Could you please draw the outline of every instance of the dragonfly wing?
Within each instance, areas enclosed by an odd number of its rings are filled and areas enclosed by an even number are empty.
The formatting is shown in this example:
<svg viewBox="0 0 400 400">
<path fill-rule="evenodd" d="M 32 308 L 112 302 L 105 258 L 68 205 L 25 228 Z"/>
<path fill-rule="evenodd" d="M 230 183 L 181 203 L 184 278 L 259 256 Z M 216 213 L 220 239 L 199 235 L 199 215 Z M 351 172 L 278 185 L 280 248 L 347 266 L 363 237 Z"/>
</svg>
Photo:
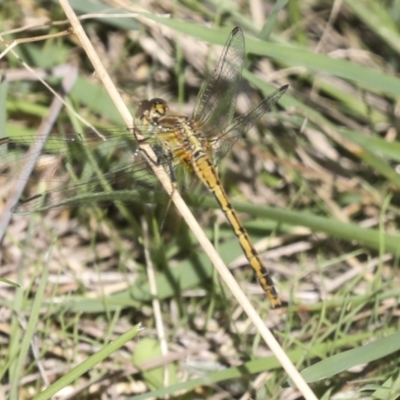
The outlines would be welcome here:
<svg viewBox="0 0 400 400">
<path fill-rule="evenodd" d="M 214 157 L 215 162 L 217 162 L 227 154 L 235 143 L 239 139 L 253 126 L 257 123 L 264 114 L 270 111 L 274 105 L 278 102 L 282 95 L 286 92 L 288 85 L 284 85 L 262 101 L 257 107 L 243 115 L 237 117 L 227 129 L 225 129 L 224 133 L 218 137 L 213 141 Z"/>
<path fill-rule="evenodd" d="M 137 151 L 138 146 L 132 135 L 128 129 L 119 128 L 117 129 L 100 132 L 89 131 L 81 133 L 51 134 L 48 138 L 44 139 L 29 135 L 8 137 L 0 140 L 0 175 L 9 176 L 22 180 L 37 181 L 55 181 L 62 180 L 68 162 L 73 166 L 75 162 L 80 165 L 87 163 L 87 157 L 85 157 L 86 152 L 96 151 L 99 155 L 103 154 L 111 154 L 122 148 L 127 148 L 132 152 Z M 35 154 L 31 152 L 31 146 L 39 142 L 43 143 L 42 150 L 39 155 Z M 34 171 L 26 171 L 26 166 L 34 163 Z"/>
<path fill-rule="evenodd" d="M 193 115 L 193 119 L 200 122 L 204 134 L 220 131 L 231 121 L 233 115 L 241 79 L 243 66 L 245 57 L 245 46 L 243 33 L 241 29 L 236 26 L 232 31 L 226 43 L 223 51 L 220 57 L 216 68 L 209 79 L 200 91 L 196 103 Z"/>
<path fill-rule="evenodd" d="M 6 138 L 0 140 L 0 175 L 5 175 L 28 181 L 41 181 L 49 183 L 50 190 L 20 203 L 14 208 L 13 212 L 26 213 L 45 210 L 56 207 L 89 206 L 103 205 L 115 202 L 133 202 L 139 200 L 143 202 L 153 202 L 154 193 L 163 192 L 146 159 L 131 131 L 124 129 L 102 132 L 103 139 L 91 131 L 84 134 L 51 135 L 47 140 L 43 150 L 38 158 L 29 152 L 30 145 L 38 140 L 35 136 Z M 175 166 L 173 160 L 168 159 L 157 141 L 149 141 L 158 156 L 158 164 L 164 165 L 169 172 Z M 35 167 L 32 175 L 24 174 L 24 166 L 35 161 Z"/>
<path fill-rule="evenodd" d="M 24 201 L 19 202 L 12 211 L 16 213 L 30 213 L 49 210 L 53 208 L 86 207 L 104 206 L 114 203 L 127 203 L 139 201 L 145 203 L 154 201 L 153 194 L 161 190 L 159 182 L 151 172 L 148 166 L 147 161 L 142 158 L 140 162 L 137 159 L 134 165 L 105 173 L 98 177 L 83 181 L 73 184 L 68 182 L 62 186 L 58 184 L 56 188 L 34 196 Z"/>
</svg>

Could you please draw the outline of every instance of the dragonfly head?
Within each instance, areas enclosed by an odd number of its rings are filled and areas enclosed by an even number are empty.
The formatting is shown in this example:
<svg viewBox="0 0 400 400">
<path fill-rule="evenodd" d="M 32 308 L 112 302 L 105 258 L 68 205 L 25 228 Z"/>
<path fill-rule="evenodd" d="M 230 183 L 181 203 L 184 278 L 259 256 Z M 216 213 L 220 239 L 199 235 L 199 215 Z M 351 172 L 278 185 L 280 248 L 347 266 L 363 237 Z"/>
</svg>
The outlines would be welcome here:
<svg viewBox="0 0 400 400">
<path fill-rule="evenodd" d="M 166 114 L 168 110 L 168 105 L 163 99 L 159 98 L 154 98 L 150 100 L 144 100 L 139 103 L 136 113 L 136 118 L 140 120 L 142 123 L 146 123 L 153 126 L 158 125 L 158 120 Z"/>
</svg>

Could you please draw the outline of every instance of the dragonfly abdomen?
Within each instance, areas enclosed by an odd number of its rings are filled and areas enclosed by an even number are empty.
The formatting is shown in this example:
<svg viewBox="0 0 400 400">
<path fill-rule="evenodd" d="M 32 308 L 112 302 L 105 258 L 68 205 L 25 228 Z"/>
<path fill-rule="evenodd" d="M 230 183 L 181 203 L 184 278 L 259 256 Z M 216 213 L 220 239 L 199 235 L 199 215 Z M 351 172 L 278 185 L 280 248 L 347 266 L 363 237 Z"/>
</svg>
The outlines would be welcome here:
<svg viewBox="0 0 400 400">
<path fill-rule="evenodd" d="M 252 244 L 249 235 L 241 222 L 237 213 L 231 204 L 223 187 L 220 182 L 216 169 L 210 159 L 203 150 L 197 148 L 193 153 L 194 157 L 193 162 L 193 168 L 199 178 L 202 182 L 215 197 L 231 226 L 239 241 L 241 247 L 245 255 L 254 271 L 257 278 L 260 284 L 271 304 L 273 308 L 280 306 L 281 302 L 274 286 L 274 284 L 269 272 L 263 265 L 259 255 Z"/>
</svg>

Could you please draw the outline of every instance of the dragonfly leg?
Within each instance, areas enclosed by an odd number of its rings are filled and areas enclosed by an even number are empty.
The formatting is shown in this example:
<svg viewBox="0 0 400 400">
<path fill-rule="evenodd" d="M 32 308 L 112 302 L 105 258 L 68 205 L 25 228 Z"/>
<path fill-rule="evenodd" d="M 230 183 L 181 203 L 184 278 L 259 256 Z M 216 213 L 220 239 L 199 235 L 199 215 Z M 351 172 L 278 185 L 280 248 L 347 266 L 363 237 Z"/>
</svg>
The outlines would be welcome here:
<svg viewBox="0 0 400 400">
<path fill-rule="evenodd" d="M 167 152 L 169 153 L 167 155 L 163 154 L 164 157 L 166 157 L 170 178 L 174 187 L 174 189 L 176 188 L 176 184 L 177 180 L 175 172 L 173 165 L 173 156 L 171 152 Z"/>
</svg>

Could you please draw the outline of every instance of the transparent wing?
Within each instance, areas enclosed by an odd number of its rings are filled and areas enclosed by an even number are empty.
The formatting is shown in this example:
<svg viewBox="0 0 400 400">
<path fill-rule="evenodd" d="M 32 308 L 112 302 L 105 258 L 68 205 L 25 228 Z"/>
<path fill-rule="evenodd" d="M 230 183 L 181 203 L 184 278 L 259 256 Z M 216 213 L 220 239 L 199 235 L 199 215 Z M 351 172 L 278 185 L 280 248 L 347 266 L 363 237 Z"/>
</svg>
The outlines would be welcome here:
<svg viewBox="0 0 400 400">
<path fill-rule="evenodd" d="M 212 141 L 213 152 L 214 158 L 214 162 L 217 163 L 227 154 L 235 143 L 239 139 L 253 126 L 259 121 L 264 114 L 270 111 L 274 105 L 278 102 L 282 95 L 286 92 L 288 85 L 284 85 L 262 101 L 257 107 L 243 115 L 236 118 L 224 131 L 219 137 Z"/>
<path fill-rule="evenodd" d="M 24 166 L 32 160 L 34 156 L 29 153 L 29 146 L 37 141 L 37 137 L 15 137 L 0 140 L 0 175 L 6 175 L 25 180 L 48 182 L 49 190 L 18 204 L 13 211 L 20 213 L 27 213 L 45 210 L 56 207 L 89 206 L 103 205 L 115 202 L 153 202 L 155 198 L 154 194 L 163 192 L 158 180 L 152 171 L 132 132 L 127 129 L 118 129 L 111 131 L 101 131 L 105 141 L 92 131 L 83 134 L 51 135 L 46 142 L 45 147 L 36 162 L 33 174 L 29 176 L 24 173 Z M 178 168 L 173 175 L 182 175 L 175 161 L 167 158 L 163 153 L 159 143 L 154 140 L 151 144 L 159 158 L 158 163 L 165 166 L 169 170 Z"/>
<path fill-rule="evenodd" d="M 202 127 L 202 131 L 205 135 L 220 131 L 230 122 L 233 116 L 235 106 L 239 88 L 245 56 L 245 46 L 243 33 L 241 29 L 236 26 L 232 31 L 226 43 L 215 70 L 205 85 L 201 89 L 197 99 L 193 115 L 194 119 L 199 122 Z"/>
<path fill-rule="evenodd" d="M 51 134 L 47 139 L 41 139 L 34 136 L 16 136 L 5 138 L 0 141 L 0 150 L 1 154 L 0 163 L 0 175 L 12 176 L 17 179 L 33 181 L 56 181 L 64 179 L 65 168 L 60 163 L 67 163 L 69 159 L 71 164 L 75 161 L 85 161 L 84 155 L 85 149 L 90 150 L 98 149 L 99 151 L 109 153 L 119 148 L 127 147 L 131 152 L 135 152 L 138 148 L 137 142 L 134 140 L 133 135 L 127 128 L 117 128 L 106 131 L 99 131 L 99 134 L 91 130 L 80 133 Z M 44 142 L 44 148 L 39 157 L 30 153 L 30 146 L 35 143 Z M 32 174 L 26 173 L 24 168 L 32 161 L 36 162 L 35 169 Z"/>
</svg>

